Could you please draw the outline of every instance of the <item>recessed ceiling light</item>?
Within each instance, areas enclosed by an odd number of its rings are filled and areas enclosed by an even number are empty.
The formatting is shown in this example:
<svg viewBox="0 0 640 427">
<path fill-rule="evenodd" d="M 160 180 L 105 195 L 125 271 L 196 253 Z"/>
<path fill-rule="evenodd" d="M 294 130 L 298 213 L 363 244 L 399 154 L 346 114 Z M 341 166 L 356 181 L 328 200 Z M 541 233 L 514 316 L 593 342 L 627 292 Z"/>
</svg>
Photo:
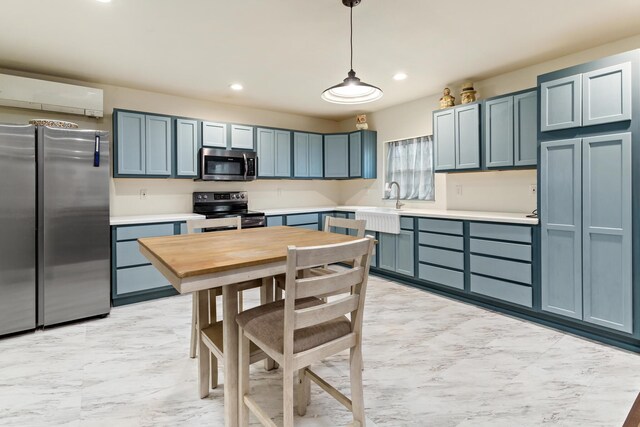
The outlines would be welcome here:
<svg viewBox="0 0 640 427">
<path fill-rule="evenodd" d="M 238 83 L 235 83 L 230 85 L 230 88 L 235 91 L 239 91 L 243 90 L 243 86 L 242 85 Z"/>
<path fill-rule="evenodd" d="M 102 3 L 109 3 L 112 1 L 110 0 L 95 0 Z"/>
<path fill-rule="evenodd" d="M 394 80 L 399 81 L 404 80 L 408 77 L 406 73 L 402 72 L 397 72 L 393 77 Z"/>
</svg>

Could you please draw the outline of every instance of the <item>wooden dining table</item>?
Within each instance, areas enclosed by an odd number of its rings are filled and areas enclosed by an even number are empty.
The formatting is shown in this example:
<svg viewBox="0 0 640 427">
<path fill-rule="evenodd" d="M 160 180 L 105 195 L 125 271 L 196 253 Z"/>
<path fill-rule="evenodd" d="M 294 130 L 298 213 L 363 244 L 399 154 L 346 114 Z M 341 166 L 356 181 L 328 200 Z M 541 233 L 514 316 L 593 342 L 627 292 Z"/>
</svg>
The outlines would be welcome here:
<svg viewBox="0 0 640 427">
<path fill-rule="evenodd" d="M 263 279 L 263 290 L 268 286 L 269 292 L 272 296 L 273 282 L 272 277 L 285 272 L 288 246 L 306 247 L 340 243 L 356 240 L 357 237 L 293 227 L 279 226 L 160 237 L 138 239 L 140 252 L 156 267 L 181 294 L 196 292 L 198 297 L 199 374 L 200 397 L 208 396 L 210 371 L 209 352 L 203 343 L 203 329 L 209 326 L 208 305 L 208 289 L 222 288 L 223 305 L 222 344 L 224 359 L 224 406 L 225 426 L 234 427 L 238 425 L 239 398 L 238 393 L 238 327 L 235 318 L 238 313 L 238 294 L 236 284 L 255 279 Z"/>
</svg>

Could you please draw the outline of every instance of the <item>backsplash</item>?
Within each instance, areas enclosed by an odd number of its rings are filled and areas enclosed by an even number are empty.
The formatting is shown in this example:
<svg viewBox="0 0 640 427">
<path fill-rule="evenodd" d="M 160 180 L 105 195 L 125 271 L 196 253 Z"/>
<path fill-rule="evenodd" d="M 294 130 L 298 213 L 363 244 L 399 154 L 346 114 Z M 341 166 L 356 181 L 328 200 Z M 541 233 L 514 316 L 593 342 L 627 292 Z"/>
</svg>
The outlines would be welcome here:
<svg viewBox="0 0 640 427">
<path fill-rule="evenodd" d="M 447 209 L 456 210 L 497 211 L 504 212 L 524 212 L 529 213 L 537 207 L 537 181 L 536 170 L 516 170 L 514 171 L 479 172 L 447 174 L 446 195 Z"/>
<path fill-rule="evenodd" d="M 340 181 L 290 180 L 263 180 L 244 182 L 201 182 L 188 179 L 141 179 L 117 178 L 111 180 L 111 216 L 192 212 L 192 193 L 196 191 L 249 191 L 249 209 L 264 209 L 288 207 L 301 207 L 334 206 L 340 204 Z M 141 190 L 146 190 L 146 198 L 142 198 L 140 194 Z"/>
</svg>

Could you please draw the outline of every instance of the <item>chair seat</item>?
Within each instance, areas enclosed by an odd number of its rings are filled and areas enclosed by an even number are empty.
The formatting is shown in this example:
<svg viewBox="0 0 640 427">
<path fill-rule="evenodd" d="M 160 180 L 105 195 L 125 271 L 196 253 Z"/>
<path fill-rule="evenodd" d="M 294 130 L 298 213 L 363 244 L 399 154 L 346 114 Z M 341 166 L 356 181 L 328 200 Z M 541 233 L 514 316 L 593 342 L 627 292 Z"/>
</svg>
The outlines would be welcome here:
<svg viewBox="0 0 640 427">
<path fill-rule="evenodd" d="M 266 345 L 271 349 L 279 353 L 283 353 L 284 335 L 284 300 L 273 302 L 240 313 L 236 318 L 237 322 L 247 333 Z M 297 329 L 294 333 L 294 353 L 302 352 L 326 343 L 351 333 L 351 323 L 345 315 L 336 319 L 306 328 Z M 313 297 L 296 300 L 296 309 L 307 308 L 323 304 L 322 300 Z"/>
</svg>

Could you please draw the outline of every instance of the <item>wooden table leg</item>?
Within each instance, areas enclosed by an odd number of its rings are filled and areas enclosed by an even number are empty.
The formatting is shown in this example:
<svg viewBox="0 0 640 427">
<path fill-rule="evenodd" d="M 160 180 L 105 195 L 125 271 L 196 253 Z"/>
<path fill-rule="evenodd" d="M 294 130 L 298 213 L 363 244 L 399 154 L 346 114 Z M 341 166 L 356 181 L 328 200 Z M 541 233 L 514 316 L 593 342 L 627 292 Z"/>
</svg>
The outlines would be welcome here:
<svg viewBox="0 0 640 427">
<path fill-rule="evenodd" d="M 225 427 L 238 427 L 238 370 L 239 364 L 238 331 L 239 329 L 235 318 L 238 312 L 238 303 L 237 290 L 234 285 L 223 286 L 223 329 L 224 367 L 224 401 Z"/>
<path fill-rule="evenodd" d="M 197 314 L 198 318 L 197 327 L 198 346 L 199 386 L 200 398 L 206 398 L 209 394 L 210 362 L 210 354 L 209 350 L 204 343 L 202 337 L 201 330 L 209 326 L 209 301 L 208 290 L 197 291 L 197 298 L 198 302 L 197 307 Z"/>
<path fill-rule="evenodd" d="M 267 304 L 273 302 L 274 277 L 268 277 L 262 279 L 261 294 L 261 305 Z M 266 358 L 264 362 L 264 368 L 266 371 L 270 371 L 276 368 L 274 360 L 270 358 Z"/>
</svg>

